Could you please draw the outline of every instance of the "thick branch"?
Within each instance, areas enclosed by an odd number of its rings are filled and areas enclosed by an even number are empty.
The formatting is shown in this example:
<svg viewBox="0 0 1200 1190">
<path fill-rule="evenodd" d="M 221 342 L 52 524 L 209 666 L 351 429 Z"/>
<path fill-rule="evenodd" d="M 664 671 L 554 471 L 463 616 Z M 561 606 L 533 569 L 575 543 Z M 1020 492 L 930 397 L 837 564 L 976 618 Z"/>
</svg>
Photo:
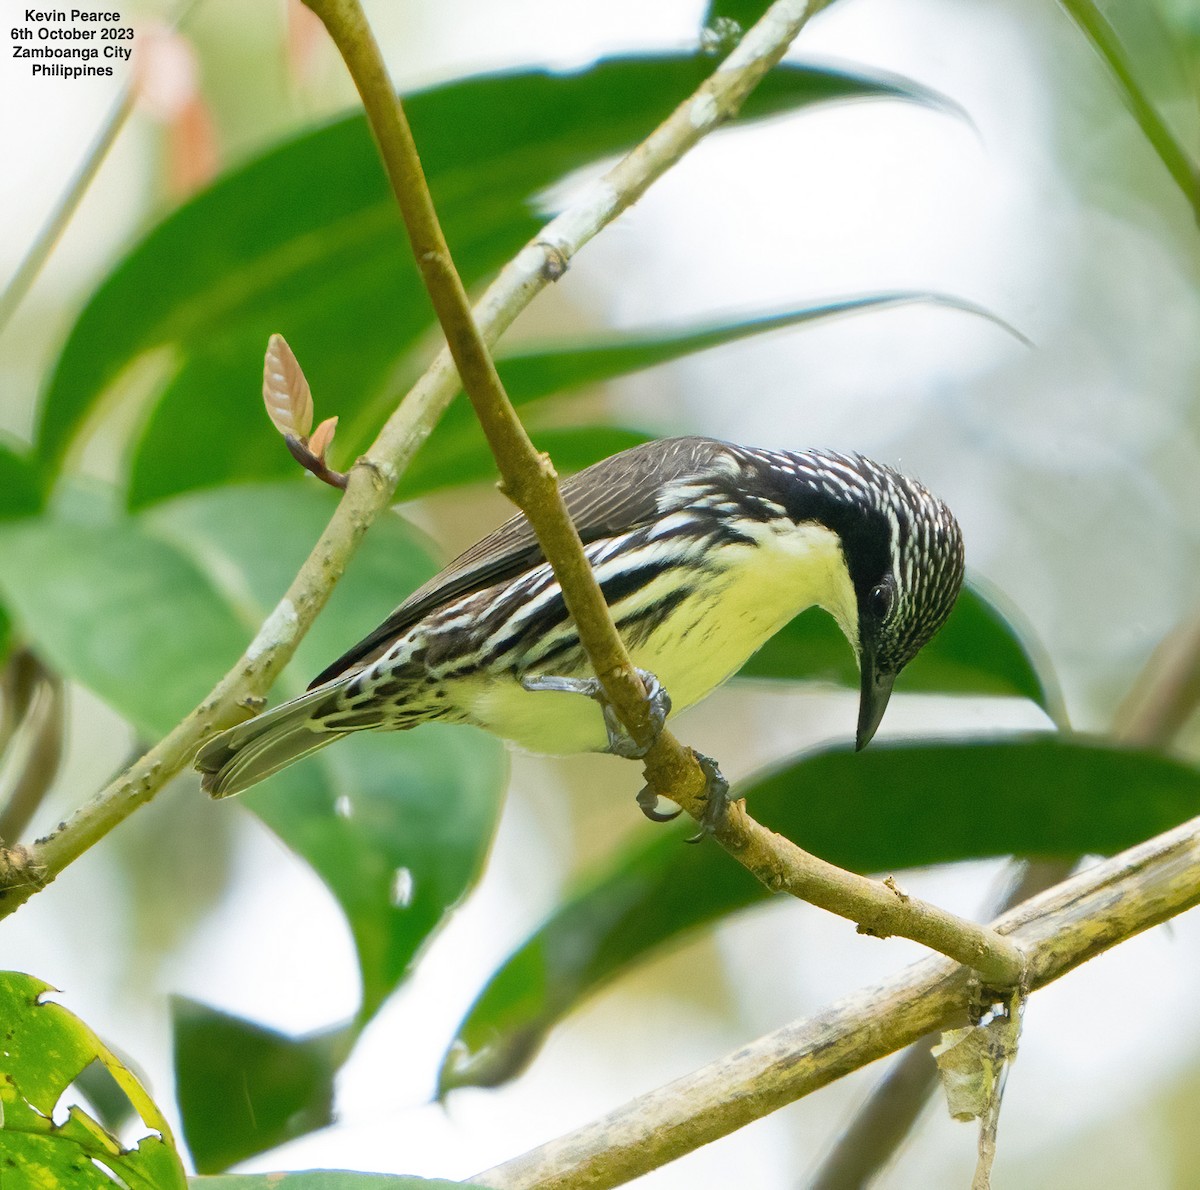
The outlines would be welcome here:
<svg viewBox="0 0 1200 1190">
<path fill-rule="evenodd" d="M 909 1048 L 883 1077 L 843 1133 L 813 1179 L 811 1190 L 848 1190 L 863 1185 L 887 1163 L 914 1123 L 937 1082 L 937 1071 L 930 1050 L 937 1037 L 925 1037 Z M 1164 638 L 1138 675 L 1114 716 L 1111 735 L 1128 745 L 1146 748 L 1169 748 L 1200 703 L 1200 615 L 1194 613 Z M 996 912 L 1008 909 L 1066 879 L 1076 861 L 1035 861 L 1025 864 L 1021 879 Z"/>
<path fill-rule="evenodd" d="M 807 1021 L 785 1027 L 688 1076 L 633 1101 L 604 1118 L 469 1180 L 496 1190 L 597 1190 L 622 1184 L 741 1127 L 935 1031 L 961 1024 L 975 994 L 968 971 L 951 968 L 943 959 L 926 959 L 883 983 L 854 994 Z M 1200 819 L 1195 819 L 1081 873 L 997 919 L 993 927 L 1020 944 L 1029 964 L 1029 989 L 1038 989 L 1115 945 L 1200 903 Z"/>
<path fill-rule="evenodd" d="M 397 98 L 359 0 L 305 0 L 325 24 L 344 59 L 362 99 L 409 234 L 414 255 L 459 372 L 501 472 L 504 490 L 528 518 L 554 571 L 592 667 L 616 711 L 635 740 L 648 744 L 653 736 L 644 689 L 619 636 L 560 492 L 550 460 L 536 451 L 503 388 L 444 239 L 401 102 Z M 1019 949 L 987 929 L 910 898 L 881 883 L 848 873 L 814 857 L 755 822 L 739 805 L 715 833 L 722 846 L 773 891 L 786 891 L 857 922 L 864 933 L 910 937 L 979 970 L 986 980 L 1012 987 L 1021 981 L 1022 963 Z M 669 128 L 709 124 L 731 113 L 760 75 L 777 62 L 815 6 L 798 0 L 779 0 L 738 49 L 753 65 L 723 106 L 690 99 L 646 144 Z M 703 810 L 704 778 L 693 752 L 663 730 L 646 754 L 646 776 L 651 787 L 699 817 Z M 758 51 L 754 45 L 770 33 L 773 40 Z"/>
<path fill-rule="evenodd" d="M 326 600 L 370 522 L 387 506 L 400 476 L 458 390 L 458 373 L 447 350 L 442 350 L 415 385 L 351 472 L 346 495 L 289 589 L 236 664 L 201 703 L 173 731 L 73 815 L 63 827 L 31 847 L 21 861 L 0 871 L 0 919 L 8 915 L 152 796 L 190 761 L 200 743 L 214 732 L 241 720 L 272 685 Z M 475 320 L 487 344 L 493 344 L 545 286 L 562 272 L 577 251 L 635 200 L 693 146 L 732 114 L 781 54 L 807 13 L 821 4 L 786 4 L 787 22 L 773 10 L 678 110 L 553 221 L 506 266 L 475 308 Z"/>
</svg>

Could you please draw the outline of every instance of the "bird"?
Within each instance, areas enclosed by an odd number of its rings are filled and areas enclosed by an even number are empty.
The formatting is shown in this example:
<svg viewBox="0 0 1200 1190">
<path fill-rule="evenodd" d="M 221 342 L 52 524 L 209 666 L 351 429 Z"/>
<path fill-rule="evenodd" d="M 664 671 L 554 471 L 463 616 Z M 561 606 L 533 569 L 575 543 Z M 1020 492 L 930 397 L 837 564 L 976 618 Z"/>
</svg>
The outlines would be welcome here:
<svg viewBox="0 0 1200 1190">
<path fill-rule="evenodd" d="M 773 451 L 693 436 L 652 440 L 609 457 L 562 481 L 562 494 L 624 644 L 646 684 L 655 725 L 699 701 L 737 672 L 755 651 L 798 613 L 816 604 L 832 615 L 855 653 L 861 674 L 855 746 L 865 748 L 878 729 L 898 675 L 948 618 L 963 582 L 964 552 L 961 530 L 951 510 L 919 482 L 861 455 L 824 450 Z M 357 730 L 406 730 L 431 721 L 474 724 L 530 752 L 557 755 L 594 751 L 642 755 L 604 699 L 569 615 L 559 586 L 527 519 L 519 513 L 475 544 L 401 603 L 385 621 L 320 673 L 303 695 L 212 737 L 194 760 L 206 791 L 218 798 L 237 794 L 301 758 Z M 662 821 L 654 796 L 644 789 L 637 800 L 647 816 Z M 705 756 L 710 787 L 719 796 L 724 779 Z"/>
</svg>

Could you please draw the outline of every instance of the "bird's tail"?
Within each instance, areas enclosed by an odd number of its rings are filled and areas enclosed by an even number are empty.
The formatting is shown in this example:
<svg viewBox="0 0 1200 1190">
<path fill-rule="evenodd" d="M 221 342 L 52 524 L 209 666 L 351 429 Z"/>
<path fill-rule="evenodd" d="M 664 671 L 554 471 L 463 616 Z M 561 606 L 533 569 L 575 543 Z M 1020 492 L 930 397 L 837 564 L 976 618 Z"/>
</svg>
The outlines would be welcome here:
<svg viewBox="0 0 1200 1190">
<path fill-rule="evenodd" d="M 342 738 L 348 732 L 324 727 L 312 713 L 315 704 L 329 698 L 330 690 L 326 685 L 219 734 L 205 744 L 197 754 L 193 765 L 202 773 L 201 787 L 215 798 L 232 796 L 259 782 L 295 761 Z"/>
</svg>

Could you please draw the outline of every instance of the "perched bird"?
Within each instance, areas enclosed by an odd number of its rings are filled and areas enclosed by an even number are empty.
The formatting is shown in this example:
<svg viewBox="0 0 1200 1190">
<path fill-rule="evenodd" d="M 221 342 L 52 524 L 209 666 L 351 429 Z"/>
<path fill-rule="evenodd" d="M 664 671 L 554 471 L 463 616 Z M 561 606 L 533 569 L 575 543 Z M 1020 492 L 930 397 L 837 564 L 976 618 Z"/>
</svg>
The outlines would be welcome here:
<svg viewBox="0 0 1200 1190">
<path fill-rule="evenodd" d="M 817 604 L 832 614 L 855 651 L 862 674 L 856 745 L 865 747 L 881 722 L 896 676 L 947 619 L 962 584 L 963 548 L 959 526 L 947 507 L 917 482 L 868 459 L 822 451 L 788 452 L 747 448 L 697 436 L 649 442 L 599 462 L 562 483 L 562 492 L 623 640 L 644 676 L 660 721 L 706 697 L 798 612 Z M 551 570 L 526 519 L 519 514 L 488 535 L 404 601 L 378 628 L 317 676 L 306 694 L 214 737 L 197 754 L 203 787 L 216 797 L 236 794 L 298 759 L 356 730 L 405 730 L 431 720 L 474 724 L 534 752 L 556 754 L 598 750 L 638 755 L 599 691 Z"/>
</svg>

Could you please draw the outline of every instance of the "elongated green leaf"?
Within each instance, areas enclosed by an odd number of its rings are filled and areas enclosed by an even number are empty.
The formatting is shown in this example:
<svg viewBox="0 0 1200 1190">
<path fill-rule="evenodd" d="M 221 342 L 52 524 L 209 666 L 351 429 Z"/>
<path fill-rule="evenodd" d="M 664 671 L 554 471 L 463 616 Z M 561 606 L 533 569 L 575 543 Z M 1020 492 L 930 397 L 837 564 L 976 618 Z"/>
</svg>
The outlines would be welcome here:
<svg viewBox="0 0 1200 1190">
<path fill-rule="evenodd" d="M 662 329 L 514 354 L 498 361 L 498 369 L 510 397 L 515 405 L 525 405 L 553 395 L 608 380 L 747 338 L 837 316 L 917 302 L 936 304 L 997 321 L 992 314 L 972 304 L 930 292 L 898 292 L 870 295 L 798 307 L 779 312 L 707 322 L 679 328 Z M 449 408 L 405 474 L 398 494 L 403 498 L 412 498 L 440 488 L 495 475 L 495 468 L 474 414 L 467 401 L 458 401 Z M 550 451 L 563 472 L 578 468 Z M 604 455 L 587 451 L 588 463 Z M 559 442 L 559 450 L 569 447 L 565 440 Z"/>
<path fill-rule="evenodd" d="M 1064 7 L 1108 66 L 1122 99 L 1185 198 L 1200 217 L 1200 177 L 1195 147 L 1197 127 L 1197 99 L 1189 65 L 1156 6 L 1135 0 L 1061 0 Z M 1173 128 L 1167 109 L 1184 112 L 1189 117 L 1182 133 Z"/>
<path fill-rule="evenodd" d="M 33 977 L 12 971 L 0 974 L 0 1019 L 4 1030 L 0 1058 L 0 1179 L 6 1187 L 46 1190 L 111 1190 L 114 1181 L 133 1190 L 183 1190 L 186 1180 L 167 1121 L 133 1075 L 84 1023 L 60 1005 L 43 999 L 55 989 Z M 60 1124 L 53 1119 L 60 1100 L 83 1070 L 95 1061 L 105 1065 L 151 1133 L 129 1150 L 78 1106 L 72 1106 Z"/>
<path fill-rule="evenodd" d="M 988 319 L 1007 330 L 1012 330 L 981 307 L 941 294 L 924 291 L 901 291 L 859 296 L 804 305 L 770 313 L 713 320 L 684 327 L 651 331 L 519 353 L 505 357 L 497 365 L 507 388 L 516 401 L 526 401 L 621 376 L 744 339 L 835 317 L 912 304 L 934 305 Z"/>
<path fill-rule="evenodd" d="M 195 1007 L 179 1018 L 177 1079 L 186 1135 L 199 1169 L 214 1170 L 327 1122 L 334 1073 L 365 1023 L 406 973 L 415 954 L 477 879 L 494 831 L 508 768 L 500 742 L 470 728 L 430 726 L 410 732 L 353 736 L 273 777 L 241 799 L 317 872 L 336 898 L 354 936 L 364 990 L 357 1020 L 337 1034 L 294 1040 Z M 158 505 L 138 519 L 148 532 L 174 544 L 212 575 L 249 633 L 268 613 L 333 508 L 334 495 L 315 484 L 295 481 L 276 485 L 250 485 L 194 494 Z M 433 569 L 399 518 L 380 518 L 281 683 L 281 696 L 298 691 L 312 674 L 377 624 Z M 247 1085 L 262 1099 L 222 1120 L 218 1104 L 230 1085 Z M 246 1043 L 213 1044 L 213 1030 L 230 1038 L 246 1033 Z"/>
<path fill-rule="evenodd" d="M 412 499 L 438 490 L 465 484 L 497 481 L 498 475 L 495 460 L 473 413 L 469 421 L 452 426 L 452 434 L 442 437 L 435 433 L 414 459 L 397 490 L 398 500 Z M 615 453 L 650 440 L 654 436 L 635 430 L 612 426 L 581 426 L 530 430 L 531 438 L 538 449 L 549 453 L 559 473 L 565 475 L 582 469 Z"/>
<path fill-rule="evenodd" d="M 337 1030 L 302 1039 L 295 1039 L 179 997 L 171 1005 L 177 1092 L 186 1143 L 200 1173 L 220 1172 L 232 1164 L 332 1122 L 333 1076 L 345 1053 L 346 1031 Z"/>
<path fill-rule="evenodd" d="M 176 548 L 150 536 L 135 522 L 84 524 L 40 518 L 0 528 L 0 591 L 19 622 L 21 633 L 56 670 L 85 684 L 148 735 L 161 735 L 181 719 L 239 654 L 247 639 L 244 629 L 200 568 Z"/>
<path fill-rule="evenodd" d="M 283 330 L 304 365 L 321 415 L 340 414 L 340 450 L 355 452 L 397 396 L 395 371 L 432 322 L 400 225 L 364 122 L 357 116 L 295 140 L 230 174 L 158 226 L 111 274 L 84 309 L 63 351 L 45 400 L 38 447 L 42 462 L 53 469 L 81 420 L 110 385 L 144 351 L 173 344 L 179 367 L 147 429 L 132 473 L 131 498 L 135 504 L 233 479 L 282 475 L 292 466 L 258 407 L 257 388 L 267 335 Z M 412 96 L 408 109 L 435 199 L 461 272 L 470 285 L 497 267 L 537 228 L 527 200 L 576 167 L 621 150 L 649 130 L 715 66 L 710 58 L 678 56 L 606 61 L 575 75 L 529 73 L 473 79 Z M 743 109 L 751 119 L 822 101 L 859 96 L 885 96 L 933 102 L 931 95 L 899 79 L 789 66 L 774 70 Z"/>
<path fill-rule="evenodd" d="M 859 755 L 839 749 L 811 755 L 738 787 L 756 818 L 825 859 L 859 872 L 886 872 L 910 867 L 1013 854 L 1062 857 L 1116 851 L 1200 813 L 1200 774 L 1194 768 L 1156 754 L 1117 748 L 1097 739 L 1037 735 L 1002 741 L 876 746 Z M 442 1070 L 442 1088 L 503 1082 L 528 1062 L 553 1024 L 592 991 L 663 944 L 741 908 L 767 900 L 765 888 L 716 846 L 682 846 L 682 830 L 671 828 L 646 837 L 598 872 L 506 961 L 470 1010 Z"/>
<path fill-rule="evenodd" d="M 403 975 L 417 948 L 478 875 L 497 817 L 507 764 L 500 742 L 470 729 L 428 727 L 412 732 L 355 736 L 275 776 L 244 799 L 282 839 L 312 865 L 336 896 L 354 932 L 363 980 L 362 1019 L 368 1018 Z M 317 535 L 335 500 L 332 493 L 309 482 L 231 488 L 180 498 L 153 509 L 143 520 L 159 535 L 184 544 L 210 573 L 228 576 L 224 588 L 249 630 L 265 617 Z M 432 566 L 400 519 L 386 516 L 376 523 L 323 615 L 318 618 L 281 685 L 281 695 L 297 693 L 315 673 L 380 622 L 413 589 L 432 573 Z"/>
<path fill-rule="evenodd" d="M 966 587 L 945 626 L 902 673 L 897 689 L 908 692 L 1013 695 L 1028 698 L 1042 707 L 1057 722 L 1062 721 L 1061 698 L 1050 674 L 1049 664 L 1038 647 L 1030 642 L 1027 628 L 1019 634 L 1004 614 L 979 592 Z M 739 676 L 748 678 L 820 679 L 857 688 L 858 676 L 853 654 L 831 617 L 818 609 L 811 609 L 794 619 L 745 664 Z"/>
<path fill-rule="evenodd" d="M 215 1171 L 328 1123 L 335 1073 L 367 1021 L 406 973 L 417 951 L 478 878 L 494 832 L 507 766 L 499 742 L 471 729 L 431 725 L 405 734 L 352 736 L 320 756 L 286 769 L 243 798 L 290 847 L 311 864 L 339 901 L 354 936 L 363 985 L 363 1001 L 355 1021 L 337 1031 L 295 1040 L 195 1005 L 176 1019 L 176 1079 L 186 1139 L 199 1170 Z M 246 1103 L 233 1108 L 223 1104 L 231 1085 L 246 1087 Z"/>
<path fill-rule="evenodd" d="M 310 1170 L 300 1172 L 218 1176 L 192 1178 L 188 1184 L 200 1190 L 488 1190 L 473 1183 L 456 1182 L 399 1175 L 392 1175 L 333 1170 Z"/>
</svg>

